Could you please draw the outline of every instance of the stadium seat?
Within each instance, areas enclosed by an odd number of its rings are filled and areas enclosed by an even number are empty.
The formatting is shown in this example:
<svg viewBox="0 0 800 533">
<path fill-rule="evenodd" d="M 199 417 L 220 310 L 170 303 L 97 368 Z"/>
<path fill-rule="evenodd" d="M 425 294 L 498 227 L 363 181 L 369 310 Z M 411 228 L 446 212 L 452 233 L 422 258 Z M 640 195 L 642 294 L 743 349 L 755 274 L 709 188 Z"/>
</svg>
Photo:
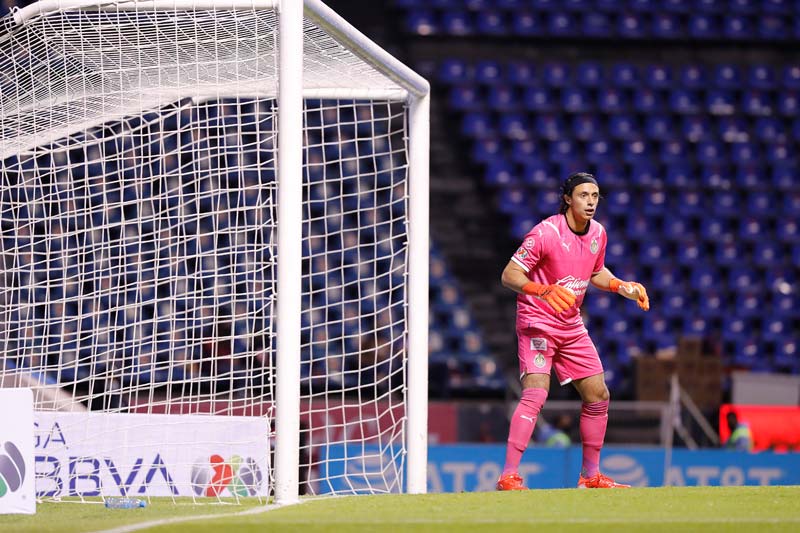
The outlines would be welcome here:
<svg viewBox="0 0 800 533">
<path fill-rule="evenodd" d="M 519 87 L 524 87 L 536 85 L 538 81 L 534 67 L 531 63 L 522 61 L 513 61 L 508 63 L 506 69 L 508 81 Z"/>
<path fill-rule="evenodd" d="M 511 26 L 512 32 L 516 35 L 524 37 L 532 37 L 546 34 L 543 22 L 535 12 L 526 10 L 518 10 L 513 12 L 511 19 Z"/>
<path fill-rule="evenodd" d="M 541 139 L 552 140 L 556 140 L 567 137 L 567 130 L 561 115 L 557 114 L 542 113 L 536 115 L 534 129 L 536 136 Z"/>
<path fill-rule="evenodd" d="M 576 18 L 572 13 L 561 11 L 554 11 L 546 14 L 548 34 L 557 37 L 573 37 L 578 29 Z"/>
<path fill-rule="evenodd" d="M 761 241 L 756 243 L 752 256 L 753 263 L 758 267 L 765 268 L 776 267 L 783 261 L 784 255 L 780 244 L 767 241 Z"/>
<path fill-rule="evenodd" d="M 584 36 L 596 38 L 603 38 L 612 37 L 614 33 L 613 19 L 608 14 L 594 11 L 583 13 L 582 19 L 581 30 Z"/>
<path fill-rule="evenodd" d="M 498 61 L 490 60 L 483 60 L 476 63 L 474 67 L 474 81 L 480 84 L 490 86 L 505 83 L 504 74 L 501 65 Z"/>
<path fill-rule="evenodd" d="M 621 12 L 618 17 L 618 25 L 617 29 L 620 36 L 630 39 L 637 39 L 646 37 L 648 35 L 649 31 L 645 24 L 645 16 L 634 12 Z"/>
<path fill-rule="evenodd" d="M 616 87 L 611 87 L 607 86 L 602 88 L 598 91 L 598 110 L 606 114 L 611 114 L 623 112 L 628 110 L 628 102 L 625 93 L 620 89 Z"/>
<path fill-rule="evenodd" d="M 751 87 L 764 90 L 773 90 L 776 86 L 776 81 L 772 67 L 762 64 L 751 65 L 748 74 L 748 82 Z"/>
<path fill-rule="evenodd" d="M 675 123 L 669 115 L 665 115 L 654 114 L 646 116 L 644 130 L 648 139 L 659 141 L 665 141 L 673 138 L 676 125 Z"/>
<path fill-rule="evenodd" d="M 426 9 L 413 9 L 408 12 L 406 16 L 406 30 L 410 33 L 422 36 L 434 35 L 439 33 L 439 28 L 436 20 L 436 16 L 433 11 Z"/>
<path fill-rule="evenodd" d="M 669 102 L 670 110 L 674 113 L 686 115 L 693 115 L 699 113 L 702 108 L 702 102 L 698 92 L 690 89 L 676 87 L 670 91 Z"/>
<path fill-rule="evenodd" d="M 784 88 L 795 90 L 800 89 L 800 64 L 783 66 L 782 79 L 782 84 Z"/>
<path fill-rule="evenodd" d="M 748 16 L 738 15 L 734 15 L 723 17 L 723 26 L 722 33 L 727 39 L 734 40 L 752 39 L 753 31 L 752 25 Z"/>
<path fill-rule="evenodd" d="M 684 141 L 672 139 L 673 140 L 666 140 L 661 144 L 661 148 L 659 156 L 662 162 L 668 164 L 679 164 L 687 161 L 690 157 L 689 148 Z"/>
<path fill-rule="evenodd" d="M 774 117 L 760 117 L 756 119 L 755 126 L 755 137 L 763 142 L 786 141 L 786 131 L 781 121 Z"/>
<path fill-rule="evenodd" d="M 704 13 L 694 13 L 689 16 L 688 27 L 688 34 L 691 38 L 698 39 L 716 39 L 720 37 L 721 30 L 720 29 L 718 19 L 712 15 Z"/>
<path fill-rule="evenodd" d="M 555 97 L 550 89 L 543 87 L 529 87 L 524 91 L 523 102 L 526 108 L 532 111 L 541 112 L 550 112 L 555 111 L 558 107 L 555 100 Z"/>
<path fill-rule="evenodd" d="M 680 87 L 691 90 L 706 89 L 708 84 L 706 69 L 703 66 L 695 64 L 688 64 L 681 68 L 679 88 Z"/>
<path fill-rule="evenodd" d="M 572 116 L 572 123 L 571 134 L 575 139 L 583 141 L 588 141 L 604 137 L 604 128 L 597 114 L 581 114 Z"/>
<path fill-rule="evenodd" d="M 483 103 L 478 90 L 476 86 L 472 85 L 458 85 L 451 88 L 448 101 L 450 108 L 457 111 L 470 111 L 477 110 L 483 107 Z"/>
<path fill-rule="evenodd" d="M 757 18 L 758 22 L 757 34 L 761 38 L 767 40 L 783 40 L 788 38 L 790 33 L 790 29 L 785 20 L 784 17 L 772 15 L 765 15 Z"/>
<path fill-rule="evenodd" d="M 497 130 L 499 134 L 506 139 L 523 140 L 529 138 L 532 129 L 526 114 L 509 112 L 501 115 L 498 123 Z"/>
<path fill-rule="evenodd" d="M 653 38 L 670 39 L 675 39 L 685 36 L 686 32 L 681 19 L 678 15 L 671 13 L 653 13 L 651 21 L 652 28 L 651 31 Z"/>
<path fill-rule="evenodd" d="M 482 9 L 476 17 L 476 28 L 477 32 L 484 35 L 499 36 L 505 35 L 509 32 L 503 12 L 493 9 Z"/>
<path fill-rule="evenodd" d="M 627 63 L 620 63 L 613 65 L 612 76 L 613 85 L 620 88 L 634 88 L 638 87 L 640 82 L 638 73 L 636 68 L 634 65 Z"/>
<path fill-rule="evenodd" d="M 786 91 L 778 94 L 777 99 L 777 112 L 781 115 L 785 117 L 793 118 L 797 116 L 798 112 L 800 112 L 800 98 L 796 91 Z"/>
<path fill-rule="evenodd" d="M 472 72 L 465 61 L 458 59 L 447 59 L 442 61 L 438 70 L 438 79 L 443 82 L 449 84 L 460 84 L 467 83 L 472 81 Z"/>
<path fill-rule="evenodd" d="M 440 25 L 444 34 L 455 36 L 468 36 L 473 34 L 475 30 L 470 14 L 465 11 L 459 10 L 446 10 L 441 16 L 441 21 Z"/>
<path fill-rule="evenodd" d="M 743 92 L 742 96 L 741 107 L 746 114 L 754 116 L 768 116 L 772 114 L 774 105 L 768 92 L 757 89 L 751 89 Z M 797 99 L 787 98 L 779 99 L 779 108 L 782 114 L 789 116 L 793 116 L 797 111 Z"/>
<path fill-rule="evenodd" d="M 665 108 L 663 99 L 658 91 L 646 87 L 644 88 L 640 88 L 634 91 L 633 104 L 633 109 L 640 113 L 650 114 L 663 112 Z"/>
<path fill-rule="evenodd" d="M 610 117 L 608 123 L 608 133 L 613 139 L 622 140 L 631 140 L 641 138 L 641 130 L 635 117 L 628 114 L 618 114 Z"/>
<path fill-rule="evenodd" d="M 562 109 L 569 113 L 577 114 L 578 113 L 585 113 L 592 110 L 593 105 L 590 99 L 590 95 L 586 89 L 579 87 L 566 87 L 562 89 L 562 96 L 561 105 Z"/>
</svg>

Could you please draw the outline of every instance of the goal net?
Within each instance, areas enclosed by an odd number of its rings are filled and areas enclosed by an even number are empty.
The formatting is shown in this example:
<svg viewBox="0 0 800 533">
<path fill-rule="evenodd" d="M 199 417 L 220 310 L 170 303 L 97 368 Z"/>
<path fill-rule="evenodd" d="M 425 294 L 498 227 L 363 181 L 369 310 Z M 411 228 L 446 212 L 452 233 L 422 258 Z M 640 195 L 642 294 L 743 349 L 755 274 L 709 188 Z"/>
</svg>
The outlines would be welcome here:
<svg viewBox="0 0 800 533">
<path fill-rule="evenodd" d="M 269 495 L 273 490 L 274 443 L 281 438 L 277 397 L 277 303 L 283 296 L 279 277 L 278 207 L 279 17 L 273 2 L 208 2 L 40 2 L 6 17 L 0 44 L 0 229 L 2 233 L 1 384 L 55 390 L 58 400 L 37 402 L 37 497 L 137 495 L 225 499 Z M 409 413 L 409 322 L 416 310 L 408 289 L 414 248 L 411 197 L 413 167 L 409 110 L 416 88 L 402 78 L 406 73 L 321 4 L 307 1 L 303 29 L 302 171 L 302 232 L 300 346 L 300 382 L 290 386 L 300 395 L 298 492 L 313 494 L 398 492 L 405 490 Z M 427 235 L 414 235 L 427 254 Z"/>
</svg>

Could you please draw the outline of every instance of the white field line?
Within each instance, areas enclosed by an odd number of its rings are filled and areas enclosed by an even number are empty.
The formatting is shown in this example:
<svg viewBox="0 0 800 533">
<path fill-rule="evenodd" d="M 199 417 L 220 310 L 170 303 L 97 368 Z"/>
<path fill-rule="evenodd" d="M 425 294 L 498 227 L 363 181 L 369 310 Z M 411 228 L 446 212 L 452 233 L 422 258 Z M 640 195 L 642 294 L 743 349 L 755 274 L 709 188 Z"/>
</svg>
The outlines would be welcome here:
<svg viewBox="0 0 800 533">
<path fill-rule="evenodd" d="M 101 530 L 93 533 L 127 533 L 164 525 L 202 520 L 208 520 L 221 518 L 260 514 L 276 510 L 288 506 L 284 505 L 269 504 L 243 511 L 227 514 L 223 513 L 169 518 L 155 520 L 122 526 L 115 528 L 105 530 Z M 309 500 L 302 500 L 295 505 L 304 503 Z"/>
</svg>

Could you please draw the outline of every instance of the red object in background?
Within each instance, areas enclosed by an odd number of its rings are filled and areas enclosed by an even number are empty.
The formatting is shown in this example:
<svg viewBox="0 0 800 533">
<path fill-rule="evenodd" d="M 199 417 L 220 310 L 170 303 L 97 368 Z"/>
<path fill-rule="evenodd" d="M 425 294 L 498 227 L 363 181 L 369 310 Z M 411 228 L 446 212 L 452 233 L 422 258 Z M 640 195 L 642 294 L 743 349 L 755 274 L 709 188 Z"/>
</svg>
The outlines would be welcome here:
<svg viewBox="0 0 800 533">
<path fill-rule="evenodd" d="M 726 442 L 730 433 L 726 420 L 728 412 L 735 412 L 739 421 L 747 423 L 750 427 L 754 442 L 754 451 L 761 451 L 771 449 L 778 451 L 800 451 L 800 406 L 742 405 L 725 404 L 720 407 L 719 422 L 719 429 L 721 441 Z"/>
</svg>

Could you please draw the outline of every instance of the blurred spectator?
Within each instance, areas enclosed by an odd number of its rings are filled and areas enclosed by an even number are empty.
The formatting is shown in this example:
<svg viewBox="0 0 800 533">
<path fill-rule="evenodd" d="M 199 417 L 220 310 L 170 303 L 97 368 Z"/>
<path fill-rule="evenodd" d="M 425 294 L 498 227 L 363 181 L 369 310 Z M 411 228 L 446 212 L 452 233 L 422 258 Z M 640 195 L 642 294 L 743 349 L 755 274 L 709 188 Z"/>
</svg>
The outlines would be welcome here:
<svg viewBox="0 0 800 533">
<path fill-rule="evenodd" d="M 723 446 L 727 449 L 739 451 L 747 451 L 749 452 L 753 450 L 753 440 L 751 431 L 749 425 L 743 421 L 739 421 L 736 413 L 732 411 L 726 415 L 726 421 L 730 432 L 730 436 Z"/>
</svg>

